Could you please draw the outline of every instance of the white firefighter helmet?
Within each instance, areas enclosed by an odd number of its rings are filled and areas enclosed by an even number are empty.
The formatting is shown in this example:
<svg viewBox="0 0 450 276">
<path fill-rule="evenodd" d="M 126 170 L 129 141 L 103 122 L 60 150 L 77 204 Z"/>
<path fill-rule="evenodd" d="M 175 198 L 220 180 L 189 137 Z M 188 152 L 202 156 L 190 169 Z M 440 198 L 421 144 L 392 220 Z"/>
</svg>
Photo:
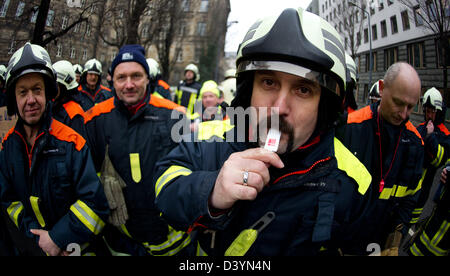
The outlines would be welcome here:
<svg viewBox="0 0 450 276">
<path fill-rule="evenodd" d="M 156 60 L 152 58 L 149 58 L 146 60 L 149 67 L 149 72 L 150 76 L 152 79 L 156 79 L 157 76 L 161 74 L 161 73 L 160 69 L 159 64 Z"/>
<path fill-rule="evenodd" d="M 32 73 L 38 73 L 44 76 L 46 100 L 49 101 L 53 100 L 57 94 L 56 75 L 48 52 L 42 47 L 28 42 L 21 48 L 14 53 L 11 58 L 8 65 L 6 77 L 6 85 L 7 103 L 8 115 L 13 116 L 17 110 L 15 92 L 15 82 L 22 76 Z"/>
<path fill-rule="evenodd" d="M 200 81 L 200 75 L 198 67 L 194 64 L 190 64 L 186 66 L 184 72 L 188 71 L 192 71 L 194 73 L 195 77 L 195 81 Z"/>
<path fill-rule="evenodd" d="M 434 87 L 426 91 L 423 98 L 423 105 L 424 107 L 428 106 L 440 111 L 442 111 L 443 101 L 442 94 Z"/>
<path fill-rule="evenodd" d="M 224 75 L 225 79 L 230 78 L 235 78 L 236 76 L 236 69 L 230 69 L 226 70 Z"/>
<path fill-rule="evenodd" d="M 0 65 L 0 81 L 1 79 L 4 83 L 6 78 L 7 69 L 5 65 Z"/>
<path fill-rule="evenodd" d="M 379 94 L 380 88 L 379 90 L 380 84 L 380 82 L 384 81 L 382 80 L 381 79 L 374 83 L 370 90 L 369 95 L 369 100 L 377 100 L 377 101 L 381 99 L 380 92 Z"/>
<path fill-rule="evenodd" d="M 74 66 L 73 64 L 73 69 L 76 75 L 81 75 L 83 72 L 83 67 L 79 64 L 75 64 Z"/>
<path fill-rule="evenodd" d="M 90 73 L 100 75 L 102 74 L 102 66 L 101 62 L 94 58 L 95 59 L 88 60 L 85 65 L 84 68 L 83 73 Z"/>
<path fill-rule="evenodd" d="M 56 71 L 57 77 L 57 82 L 65 86 L 68 91 L 77 88 L 79 84 L 76 81 L 76 77 L 75 72 L 73 68 L 73 66 L 70 62 L 65 60 L 63 60 L 56 62 L 53 66 L 54 70 Z"/>
</svg>

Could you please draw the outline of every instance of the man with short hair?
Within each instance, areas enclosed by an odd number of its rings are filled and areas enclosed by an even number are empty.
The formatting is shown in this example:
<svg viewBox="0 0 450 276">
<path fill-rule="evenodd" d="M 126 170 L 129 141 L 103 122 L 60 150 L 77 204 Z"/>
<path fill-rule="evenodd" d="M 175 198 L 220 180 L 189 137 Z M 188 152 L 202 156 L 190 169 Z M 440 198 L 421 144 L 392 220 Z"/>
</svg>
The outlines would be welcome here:
<svg viewBox="0 0 450 276">
<path fill-rule="evenodd" d="M 145 58 L 145 49 L 139 45 L 127 45 L 121 48 L 111 67 L 114 88 L 113 92 L 114 97 L 93 107 L 84 116 L 92 154 L 97 171 L 101 173 L 101 177 L 111 210 L 111 214 L 105 233 L 105 238 L 109 245 L 114 251 L 131 255 L 174 255 L 179 253 L 190 244 L 190 236 L 182 232 L 176 232 L 162 219 L 154 204 L 154 192 L 152 183 L 154 167 L 157 161 L 168 153 L 177 144 L 170 138 L 172 126 L 179 120 L 171 119 L 171 114 L 180 115 L 185 109 L 168 100 L 157 97 L 151 94 L 155 90 L 150 80 L 148 63 Z"/>
<path fill-rule="evenodd" d="M 7 109 L 10 116 L 18 114 L 18 121 L 15 127 L 9 131 L 2 144 L 0 155 L 0 198 L 2 206 L 7 212 L 11 220 L 22 234 L 33 239 L 46 254 L 51 256 L 68 255 L 67 246 L 71 244 L 79 244 L 82 254 L 109 254 L 100 236 L 109 213 L 104 192 L 95 171 L 85 139 L 69 127 L 52 118 L 51 113 L 53 100 L 57 94 L 56 77 L 47 51 L 40 46 L 28 43 L 11 56 L 7 78 Z M 15 240 L 16 245 L 22 241 Z"/>
<path fill-rule="evenodd" d="M 336 226 L 345 225 L 353 220 L 357 213 L 351 213 L 352 201 L 364 194 L 371 177 L 359 161 L 334 138 L 334 124 L 342 110 L 342 102 L 345 89 L 345 65 L 344 50 L 338 33 L 323 19 L 302 9 L 287 9 L 279 17 L 271 17 L 255 23 L 238 51 L 237 65 L 238 71 L 237 80 L 239 88 L 232 107 L 252 110 L 253 116 L 234 120 L 236 126 L 221 138 L 222 134 L 206 137 L 199 143 L 184 141 L 160 162 L 155 180 L 156 203 L 164 218 L 178 230 L 197 231 L 199 242 L 196 255 L 233 256 L 243 256 L 317 255 L 322 247 L 333 240 Z M 338 44 L 334 51 L 328 51 L 322 46 L 331 40 Z M 304 33 L 316 35 L 310 40 Z M 241 134 L 244 140 L 238 139 Z M 246 124 L 248 118 L 251 125 Z"/>
<path fill-rule="evenodd" d="M 411 219 L 411 214 L 421 190 L 421 180 L 424 154 L 424 145 L 421 136 L 409 120 L 409 116 L 419 100 L 421 93 L 421 81 L 416 71 L 409 64 L 401 62 L 391 66 L 384 77 L 384 81 L 380 81 L 379 91 L 382 100 L 348 115 L 347 120 L 341 139 L 343 143 L 365 166 L 372 176 L 372 182 L 369 189 L 360 205 L 362 217 L 355 225 L 354 229 L 358 229 L 342 250 L 348 254 L 364 254 L 369 243 L 377 243 L 383 248 L 391 251 L 394 255 L 398 253 L 399 237 L 407 231 L 407 226 Z M 397 244 L 387 244 L 388 236 L 395 237 Z"/>
</svg>

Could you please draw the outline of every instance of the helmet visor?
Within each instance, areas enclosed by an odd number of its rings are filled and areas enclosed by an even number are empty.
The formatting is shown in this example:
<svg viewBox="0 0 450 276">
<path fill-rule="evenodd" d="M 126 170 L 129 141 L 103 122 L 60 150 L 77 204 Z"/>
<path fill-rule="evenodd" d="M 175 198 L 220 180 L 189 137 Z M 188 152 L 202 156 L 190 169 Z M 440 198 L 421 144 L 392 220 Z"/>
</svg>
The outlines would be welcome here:
<svg viewBox="0 0 450 276">
<path fill-rule="evenodd" d="M 340 95 L 340 90 L 338 82 L 330 75 L 325 73 L 319 72 L 297 65 L 291 63 L 276 61 L 244 61 L 239 64 L 237 69 L 237 73 L 241 73 L 247 71 L 259 71 L 263 70 L 278 71 L 302 77 L 317 83 L 322 87 L 327 89 L 335 94 Z"/>
</svg>

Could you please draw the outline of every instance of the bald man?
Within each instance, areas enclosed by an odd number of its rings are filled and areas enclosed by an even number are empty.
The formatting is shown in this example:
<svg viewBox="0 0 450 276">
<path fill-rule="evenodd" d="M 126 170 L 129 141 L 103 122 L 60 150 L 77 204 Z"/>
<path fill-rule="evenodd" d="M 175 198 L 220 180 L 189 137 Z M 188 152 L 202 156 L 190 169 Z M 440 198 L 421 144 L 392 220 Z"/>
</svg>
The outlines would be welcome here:
<svg viewBox="0 0 450 276">
<path fill-rule="evenodd" d="M 381 101 L 373 104 L 348 115 L 346 124 L 339 133 L 343 137 L 338 137 L 351 152 L 366 166 L 372 177 L 372 182 L 369 190 L 357 208 L 364 216 L 358 223 L 358 231 L 342 250 L 349 254 L 362 254 L 366 253 L 367 246 L 374 243 L 379 245 L 384 250 L 392 250 L 398 253 L 398 244 L 404 235 L 421 188 L 420 184 L 424 154 L 424 146 L 420 135 L 409 120 L 409 116 L 419 100 L 421 93 L 421 81 L 415 69 L 408 64 L 400 62 L 393 65 L 389 68 L 380 84 Z M 389 241 L 395 241 L 395 245 L 387 241 L 389 236 Z"/>
</svg>

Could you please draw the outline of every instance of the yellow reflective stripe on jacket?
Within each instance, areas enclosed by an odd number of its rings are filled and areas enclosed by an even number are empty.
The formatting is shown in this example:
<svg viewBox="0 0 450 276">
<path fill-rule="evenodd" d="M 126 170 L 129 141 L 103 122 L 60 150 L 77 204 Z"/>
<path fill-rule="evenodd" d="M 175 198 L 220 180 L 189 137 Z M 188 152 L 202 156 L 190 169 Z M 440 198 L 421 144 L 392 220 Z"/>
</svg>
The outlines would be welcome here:
<svg viewBox="0 0 450 276">
<path fill-rule="evenodd" d="M 152 95 L 162 99 L 164 99 L 164 97 L 157 92 L 156 91 L 152 93 Z"/>
<path fill-rule="evenodd" d="M 437 256 L 445 256 L 448 252 L 448 250 L 444 250 L 436 246 L 438 245 L 433 242 L 435 241 L 431 241 L 428 236 L 424 231 L 420 237 L 420 240 L 431 253 Z"/>
<path fill-rule="evenodd" d="M 151 254 L 155 256 L 173 256 L 180 252 L 183 249 L 190 244 L 191 240 L 190 235 L 182 231 L 176 231 L 169 226 L 169 234 L 166 241 L 159 245 L 151 245 L 145 242 L 144 245 Z"/>
<path fill-rule="evenodd" d="M 337 138 L 334 139 L 335 155 L 337 161 L 339 169 L 346 172 L 348 176 L 354 179 L 358 184 L 358 191 L 362 196 L 366 193 L 369 188 L 372 181 L 372 177 L 365 166 L 359 161 L 359 159 L 352 154 Z"/>
<path fill-rule="evenodd" d="M 384 188 L 384 189 L 381 194 L 380 193 L 379 199 L 387 200 L 391 197 L 403 198 L 408 196 L 412 196 L 414 195 L 422 188 L 422 184 L 424 180 L 427 170 L 425 169 L 422 174 L 422 176 L 415 190 L 410 189 L 409 190 L 407 186 L 401 186 L 395 185 L 391 188 Z"/>
<path fill-rule="evenodd" d="M 439 167 L 441 163 L 444 156 L 444 148 L 440 145 L 438 145 L 438 151 L 436 157 L 431 163 L 434 167 Z"/>
<path fill-rule="evenodd" d="M 124 224 L 122 226 L 121 224 L 119 228 L 118 226 L 119 231 L 128 237 L 132 239 L 133 239 L 133 238 Z"/>
<path fill-rule="evenodd" d="M 205 257 L 209 255 L 201 248 L 200 243 L 197 243 L 196 256 Z"/>
<path fill-rule="evenodd" d="M 424 256 L 424 255 L 417 246 L 415 242 L 413 245 L 413 246 L 410 247 L 410 252 L 415 256 Z"/>
<path fill-rule="evenodd" d="M 31 196 L 30 198 L 30 202 L 35 215 L 38 221 L 38 222 L 42 228 L 44 228 L 46 224 L 42 214 L 39 208 L 40 199 L 37 197 Z"/>
<path fill-rule="evenodd" d="M 444 221 L 438 231 L 435 235 L 432 240 L 432 244 L 434 244 L 436 245 L 440 243 L 442 239 L 446 234 L 448 231 L 450 227 L 450 223 L 448 221 Z M 448 253 L 448 249 L 446 252 Z"/>
<path fill-rule="evenodd" d="M 96 235 L 97 235 L 101 232 L 105 225 L 105 224 L 102 220 L 90 207 L 80 200 L 77 201 L 77 202 L 70 207 L 70 209 L 81 222 L 92 232 Z"/>
<path fill-rule="evenodd" d="M 195 102 L 196 104 L 197 98 L 197 94 L 193 93 L 191 93 L 188 106 L 187 110 L 187 114 L 192 115 L 194 112 Z"/>
<path fill-rule="evenodd" d="M 17 201 L 18 202 L 14 202 L 7 208 L 7 212 L 11 220 L 15 223 L 16 227 L 19 227 L 19 223 L 18 220 L 19 216 L 22 212 L 24 208 L 23 204 L 21 202 Z"/>
<path fill-rule="evenodd" d="M 130 161 L 131 171 L 132 177 L 135 183 L 139 183 L 141 181 L 142 177 L 141 175 L 140 158 L 138 153 L 134 153 L 130 154 Z"/>
<path fill-rule="evenodd" d="M 243 231 L 242 231 L 238 237 L 234 240 L 230 247 L 226 250 L 225 255 L 226 256 L 244 256 L 256 240 L 258 235 L 258 231 L 253 229 L 248 229 Z"/>
<path fill-rule="evenodd" d="M 204 122 L 200 123 L 198 128 L 197 137 L 199 141 L 205 141 L 210 139 L 215 136 L 216 136 L 222 139 L 225 139 L 224 134 L 229 131 L 233 129 L 235 126 L 231 125 L 230 119 L 226 119 L 228 120 L 216 120 Z"/>
<path fill-rule="evenodd" d="M 164 174 L 157 180 L 155 187 L 155 193 L 157 198 L 159 194 L 164 186 L 172 180 L 177 177 L 182 176 L 187 176 L 193 173 L 192 172 L 192 171 L 184 167 L 178 166 L 172 166 L 167 170 L 166 170 Z"/>
</svg>

